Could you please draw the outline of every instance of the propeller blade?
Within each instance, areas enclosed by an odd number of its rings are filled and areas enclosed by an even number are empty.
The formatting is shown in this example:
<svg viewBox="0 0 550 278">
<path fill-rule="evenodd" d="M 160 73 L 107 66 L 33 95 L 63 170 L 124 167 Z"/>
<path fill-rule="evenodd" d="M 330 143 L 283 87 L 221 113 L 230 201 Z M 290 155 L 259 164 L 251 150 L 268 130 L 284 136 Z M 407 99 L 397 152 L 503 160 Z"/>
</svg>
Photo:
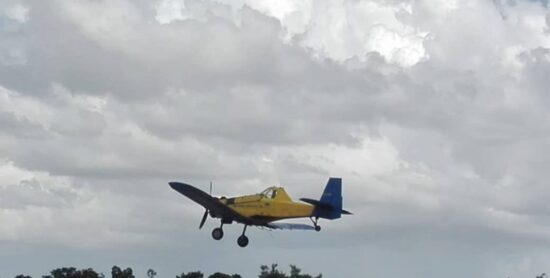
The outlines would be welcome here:
<svg viewBox="0 0 550 278">
<path fill-rule="evenodd" d="M 204 214 L 200 223 L 199 229 L 201 229 L 205 223 L 206 220 L 208 215 L 208 210 L 206 210 Z"/>
</svg>

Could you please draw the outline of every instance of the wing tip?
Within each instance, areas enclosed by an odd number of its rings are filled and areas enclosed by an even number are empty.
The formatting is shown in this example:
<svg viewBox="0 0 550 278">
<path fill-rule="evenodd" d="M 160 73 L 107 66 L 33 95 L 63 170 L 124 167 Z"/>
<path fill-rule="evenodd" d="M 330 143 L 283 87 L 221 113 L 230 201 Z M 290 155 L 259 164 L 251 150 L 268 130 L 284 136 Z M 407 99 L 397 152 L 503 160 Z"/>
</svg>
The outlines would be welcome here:
<svg viewBox="0 0 550 278">
<path fill-rule="evenodd" d="M 169 186 L 173 188 L 174 189 L 182 184 L 180 182 L 176 182 L 172 181 L 173 182 L 168 182 Z"/>
<path fill-rule="evenodd" d="M 188 184 L 180 182 L 175 182 L 173 181 L 168 183 L 172 189 L 173 189 L 181 193 L 185 192 L 183 191 L 188 191 L 188 190 L 193 187 Z"/>
</svg>

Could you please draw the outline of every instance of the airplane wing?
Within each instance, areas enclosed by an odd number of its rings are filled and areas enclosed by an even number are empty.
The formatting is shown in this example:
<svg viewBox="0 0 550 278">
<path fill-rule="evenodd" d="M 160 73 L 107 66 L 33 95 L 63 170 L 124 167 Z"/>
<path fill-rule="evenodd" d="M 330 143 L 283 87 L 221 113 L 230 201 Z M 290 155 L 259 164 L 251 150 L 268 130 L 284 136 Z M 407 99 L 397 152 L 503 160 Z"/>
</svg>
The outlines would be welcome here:
<svg viewBox="0 0 550 278">
<path fill-rule="evenodd" d="M 197 203 L 217 215 L 221 215 L 222 217 L 227 219 L 231 219 L 238 222 L 249 225 L 259 225 L 259 223 L 253 219 L 245 217 L 237 213 L 221 202 L 217 199 L 202 191 L 188 184 L 183 183 L 179 182 L 169 182 L 169 184 L 173 189 Z"/>
<path fill-rule="evenodd" d="M 270 228 L 276 229 L 295 230 L 315 230 L 315 227 L 305 224 L 285 223 L 269 223 L 267 226 Z"/>
</svg>

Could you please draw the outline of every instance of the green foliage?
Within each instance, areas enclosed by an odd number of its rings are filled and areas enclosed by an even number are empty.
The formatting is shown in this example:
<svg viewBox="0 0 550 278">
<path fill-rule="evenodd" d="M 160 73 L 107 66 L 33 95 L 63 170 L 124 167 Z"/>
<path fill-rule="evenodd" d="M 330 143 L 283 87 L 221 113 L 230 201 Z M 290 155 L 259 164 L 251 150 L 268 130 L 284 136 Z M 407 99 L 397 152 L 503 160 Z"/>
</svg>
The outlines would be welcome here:
<svg viewBox="0 0 550 278">
<path fill-rule="evenodd" d="M 272 264 L 270 269 L 268 266 L 264 265 L 261 266 L 261 272 L 259 276 L 259 278 L 312 278 L 312 276 L 308 274 L 301 274 L 301 270 L 294 265 L 290 265 L 291 271 L 289 276 L 284 273 L 277 270 L 277 264 Z M 321 274 L 318 275 L 314 277 L 316 278 L 322 278 Z"/>
<path fill-rule="evenodd" d="M 301 274 L 301 269 L 300 269 L 294 265 L 290 265 L 291 270 L 290 273 L 290 278 L 313 278 L 311 275 L 307 274 Z M 322 274 L 318 274 L 320 275 L 315 276 L 315 278 L 322 278 Z"/>
<path fill-rule="evenodd" d="M 261 272 L 259 276 L 259 278 L 287 278 L 286 274 L 277 270 L 277 264 L 272 264 L 270 270 L 268 266 L 264 265 L 261 266 Z"/>
<path fill-rule="evenodd" d="M 124 270 L 120 270 L 122 269 L 117 266 L 116 265 L 112 267 L 111 275 L 112 273 L 112 278 L 135 278 L 135 277 L 131 268 L 127 268 Z"/>
<path fill-rule="evenodd" d="M 203 278 L 204 276 L 204 274 L 203 273 L 199 271 L 194 271 L 196 272 L 190 272 L 186 274 L 184 273 L 180 274 L 182 275 L 176 276 L 176 278 Z"/>
<path fill-rule="evenodd" d="M 97 273 L 91 268 L 78 270 L 73 267 L 63 267 L 52 270 L 49 275 L 42 276 L 42 278 L 106 278 L 102 273 Z M 302 274 L 300 269 L 294 265 L 290 265 L 290 275 L 287 275 L 277 269 L 278 264 L 272 264 L 270 268 L 266 265 L 260 265 L 261 272 L 258 278 L 322 278 L 322 274 L 313 277 L 311 274 Z M 123 270 L 119 267 L 114 265 L 111 272 L 113 278 L 135 278 L 135 277 L 131 268 L 127 268 Z M 183 273 L 175 278 L 203 278 L 204 274 L 198 270 L 194 272 Z M 243 278 L 238 274 L 231 275 L 223 273 L 217 272 L 207 277 L 209 278 Z M 153 278 L 158 274 L 152 269 L 148 269 L 147 274 L 148 278 Z M 31 276 L 20 274 L 13 278 L 32 278 Z M 549 276 L 545 273 L 536 276 L 535 278 L 546 278 Z"/>
<path fill-rule="evenodd" d="M 207 277 L 210 278 L 243 278 L 240 275 L 236 274 L 231 275 L 223 273 L 217 272 Z"/>
<path fill-rule="evenodd" d="M 44 278 L 99 278 L 103 277 L 103 276 L 99 274 L 92 269 L 91 268 L 79 270 L 73 267 L 65 267 L 61 268 L 58 268 L 51 271 L 49 275 L 41 276 Z"/>
<path fill-rule="evenodd" d="M 52 270 L 49 275 L 42 276 L 42 278 L 105 278 L 104 274 L 95 272 L 92 268 L 78 270 L 73 267 L 63 267 Z M 277 269 L 278 264 L 272 264 L 270 268 L 266 265 L 260 265 L 261 272 L 258 278 L 322 278 L 322 274 L 318 274 L 316 277 L 309 274 L 302 274 L 300 269 L 294 265 L 290 265 L 290 275 L 287 275 Z M 127 268 L 123 270 L 119 267 L 114 265 L 111 272 L 113 278 L 135 278 L 135 277 L 131 268 Z M 198 270 L 194 272 L 183 273 L 175 278 L 203 278 L 204 274 Z M 209 278 L 243 278 L 238 274 L 231 275 L 223 273 L 217 272 L 207 277 Z M 153 278 L 158 274 L 152 269 L 148 269 L 147 274 L 148 278 Z M 13 278 L 32 278 L 31 276 L 20 274 Z M 535 278 L 546 278 L 549 276 L 545 273 L 536 276 Z"/>
<path fill-rule="evenodd" d="M 91 268 L 83 269 L 79 270 L 73 267 L 63 267 L 52 270 L 49 275 L 42 276 L 42 278 L 105 278 L 105 274 L 96 272 Z M 300 269 L 294 265 L 290 265 L 290 276 L 277 269 L 278 265 L 273 263 L 270 268 L 266 265 L 261 266 L 261 272 L 258 278 L 322 278 L 321 274 L 314 277 L 308 274 L 302 274 Z M 111 268 L 111 277 L 114 278 L 136 278 L 135 277 L 131 268 L 127 268 L 123 270 L 116 265 Z M 182 273 L 175 278 L 204 278 L 204 274 L 199 271 L 193 271 L 195 272 Z M 217 272 L 207 277 L 209 278 L 243 278 L 238 274 L 229 274 Z M 158 274 L 152 269 L 147 269 L 147 278 L 153 278 Z M 31 276 L 20 274 L 13 278 L 32 278 Z M 535 278 L 546 278 L 546 273 L 541 275 Z"/>
</svg>

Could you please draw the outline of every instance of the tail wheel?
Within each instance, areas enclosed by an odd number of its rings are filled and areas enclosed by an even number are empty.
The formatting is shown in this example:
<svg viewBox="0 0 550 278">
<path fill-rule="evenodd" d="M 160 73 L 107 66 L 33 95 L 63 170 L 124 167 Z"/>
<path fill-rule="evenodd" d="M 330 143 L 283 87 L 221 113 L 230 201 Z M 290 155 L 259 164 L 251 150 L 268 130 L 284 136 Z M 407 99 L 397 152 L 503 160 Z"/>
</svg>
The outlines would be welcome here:
<svg viewBox="0 0 550 278">
<path fill-rule="evenodd" d="M 239 246 L 244 248 L 245 247 L 248 245 L 249 241 L 248 237 L 244 235 L 242 235 L 238 238 L 237 242 Z"/>
<path fill-rule="evenodd" d="M 321 232 L 321 227 L 317 224 L 319 219 L 319 217 L 315 217 L 315 219 L 312 217 L 310 217 L 310 219 L 313 223 L 315 231 L 319 232 L 320 230 Z"/>
<path fill-rule="evenodd" d="M 218 240 L 222 239 L 224 234 L 222 229 L 220 228 L 217 228 L 213 229 L 212 233 L 212 237 L 216 240 Z"/>
</svg>

